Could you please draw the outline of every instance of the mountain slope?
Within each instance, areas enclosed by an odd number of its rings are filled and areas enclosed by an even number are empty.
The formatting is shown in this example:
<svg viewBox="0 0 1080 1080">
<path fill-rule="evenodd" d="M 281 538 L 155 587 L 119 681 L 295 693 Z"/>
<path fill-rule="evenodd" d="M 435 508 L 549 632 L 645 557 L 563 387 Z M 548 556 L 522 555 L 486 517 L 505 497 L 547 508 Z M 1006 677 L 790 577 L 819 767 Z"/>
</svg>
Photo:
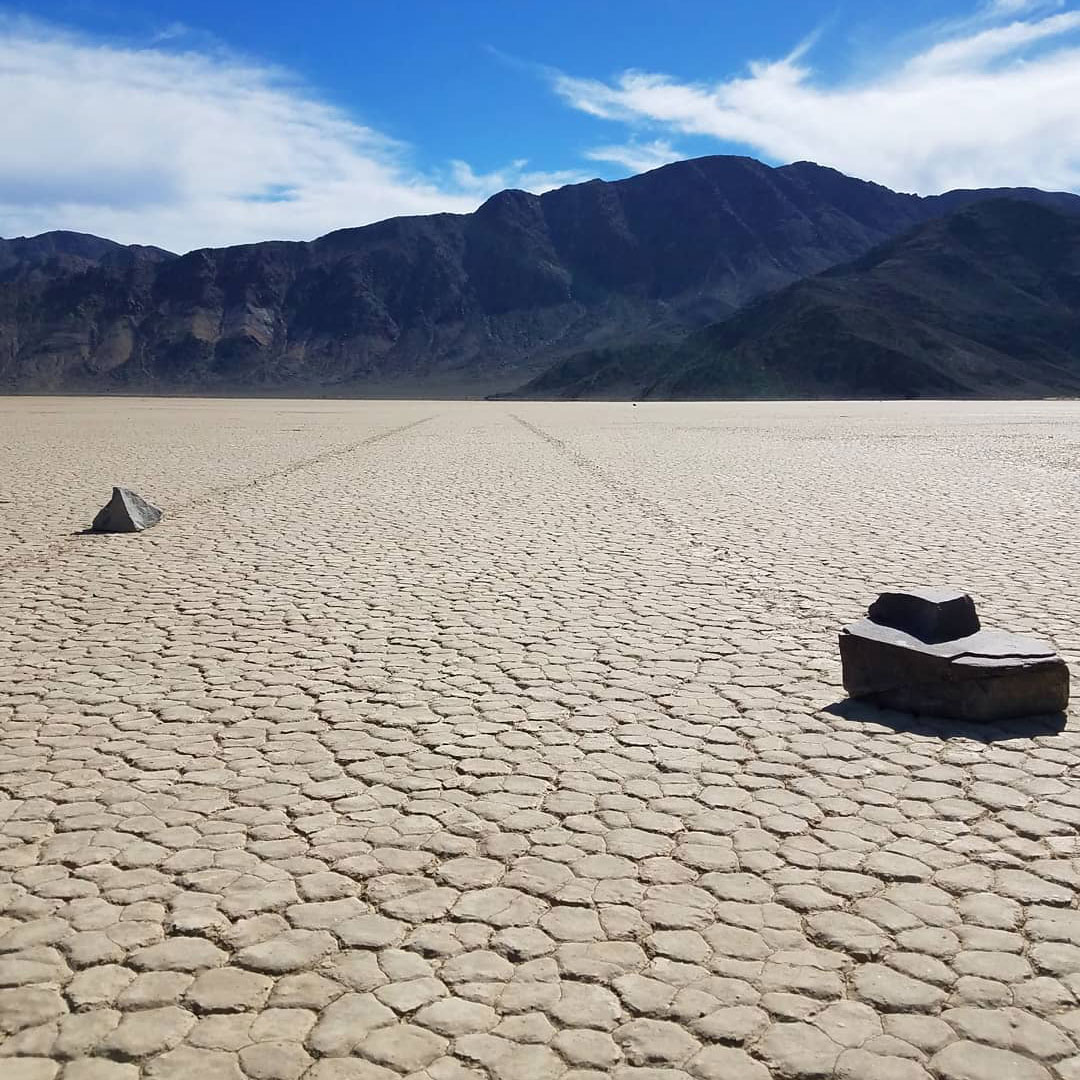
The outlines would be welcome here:
<svg viewBox="0 0 1080 1080">
<path fill-rule="evenodd" d="M 919 227 L 856 260 L 780 290 L 678 344 L 592 351 L 557 365 L 520 390 L 521 396 L 572 398 L 618 396 L 674 398 L 981 396 L 1014 397 L 1080 394 L 1080 218 L 1036 203 L 1007 199 L 981 203 Z"/>
<path fill-rule="evenodd" d="M 773 169 L 749 158 L 712 157 L 673 164 L 623 181 L 577 184 L 537 197 L 517 190 L 498 193 L 473 214 L 402 218 L 336 232 L 309 243 L 275 242 L 197 251 L 176 258 L 155 249 L 128 249 L 72 233 L 2 243 L 38 246 L 19 260 L 0 244 L 0 387 L 10 390 L 285 391 L 481 394 L 507 389 L 566 357 L 611 343 L 672 341 L 731 313 L 756 297 L 849 259 L 955 205 L 981 200 L 988 192 L 962 192 L 926 199 L 902 194 L 805 162 Z M 1080 203 L 1080 197 L 1032 192 L 1030 198 Z"/>
</svg>

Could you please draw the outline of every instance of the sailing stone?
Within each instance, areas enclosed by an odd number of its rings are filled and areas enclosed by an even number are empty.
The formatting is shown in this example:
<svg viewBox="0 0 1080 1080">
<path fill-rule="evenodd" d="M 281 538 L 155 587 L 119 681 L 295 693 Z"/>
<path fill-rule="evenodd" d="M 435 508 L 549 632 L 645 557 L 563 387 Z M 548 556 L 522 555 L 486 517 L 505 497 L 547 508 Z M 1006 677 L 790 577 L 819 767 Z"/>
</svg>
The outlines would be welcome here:
<svg viewBox="0 0 1080 1080">
<path fill-rule="evenodd" d="M 976 722 L 990 722 L 1064 711 L 1069 699 L 1069 670 L 1049 642 L 981 627 L 971 597 L 954 589 L 912 589 L 882 594 L 869 609 L 869 617 L 841 629 L 839 641 L 845 690 L 851 695 L 896 710 Z"/>
<path fill-rule="evenodd" d="M 92 531 L 99 532 L 138 532 L 157 524 L 163 517 L 162 511 L 128 489 L 114 486 L 111 499 L 98 513 L 93 520 Z"/>
</svg>

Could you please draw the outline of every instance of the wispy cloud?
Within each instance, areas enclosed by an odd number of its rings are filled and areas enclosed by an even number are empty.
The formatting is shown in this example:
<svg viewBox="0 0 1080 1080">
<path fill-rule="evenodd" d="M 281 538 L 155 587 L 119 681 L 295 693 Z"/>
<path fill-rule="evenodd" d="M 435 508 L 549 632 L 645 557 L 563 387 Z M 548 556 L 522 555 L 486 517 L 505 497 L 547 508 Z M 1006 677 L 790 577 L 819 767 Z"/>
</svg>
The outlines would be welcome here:
<svg viewBox="0 0 1080 1080">
<path fill-rule="evenodd" d="M 636 173 L 650 170 L 680 159 L 686 155 L 678 151 L 667 139 L 657 139 L 643 143 L 633 139 L 625 143 L 597 146 L 586 151 L 585 156 L 591 160 L 614 163 Z"/>
<path fill-rule="evenodd" d="M 1016 16 L 1042 10 L 1059 9 L 1065 6 L 1065 0 L 989 0 L 984 10 L 991 16 Z"/>
<path fill-rule="evenodd" d="M 555 91 L 572 107 L 592 116 L 629 125 L 631 146 L 652 135 L 654 145 L 679 135 L 711 138 L 725 148 L 734 145 L 775 161 L 810 159 L 905 190 L 935 192 L 953 187 L 1022 184 L 1080 190 L 1080 11 L 1060 11 L 1061 4 L 1029 0 L 998 0 L 982 7 L 966 23 L 937 27 L 936 37 L 858 80 L 829 80 L 811 66 L 812 40 L 804 42 L 784 58 L 752 62 L 745 73 L 713 83 L 686 82 L 668 74 L 627 69 L 611 80 L 580 78 L 557 71 L 548 77 Z M 589 152 L 606 160 L 618 160 L 605 145 Z"/>
<path fill-rule="evenodd" d="M 225 52 L 175 23 L 144 47 L 93 41 L 38 22 L 0 18 L 0 235 L 28 234 L 58 228 L 92 232 L 127 242 L 153 243 L 175 250 L 272 238 L 302 238 L 395 215 L 470 210 L 500 186 L 554 186 L 563 174 L 543 174 L 520 163 L 480 176 L 464 163 L 449 164 L 435 175 L 412 166 L 409 149 L 324 100 L 288 72 Z M 176 48 L 175 42 L 200 41 L 199 47 Z"/>
<path fill-rule="evenodd" d="M 518 188 L 537 193 L 588 179 L 587 175 L 576 169 L 547 171 L 531 168 L 528 159 L 516 159 L 503 168 L 484 173 L 477 173 L 466 161 L 456 160 L 451 162 L 450 174 L 454 189 L 480 197 L 485 197 L 495 191 L 511 188 Z"/>
<path fill-rule="evenodd" d="M 991 27 L 972 34 L 940 42 L 911 58 L 906 66 L 907 73 L 926 77 L 954 72 L 961 74 L 972 72 L 990 74 L 986 69 L 996 61 L 1016 58 L 1024 47 L 1069 35 L 1080 28 L 1080 10 L 1043 18 L 1036 21 L 1013 21 L 1006 25 Z"/>
</svg>

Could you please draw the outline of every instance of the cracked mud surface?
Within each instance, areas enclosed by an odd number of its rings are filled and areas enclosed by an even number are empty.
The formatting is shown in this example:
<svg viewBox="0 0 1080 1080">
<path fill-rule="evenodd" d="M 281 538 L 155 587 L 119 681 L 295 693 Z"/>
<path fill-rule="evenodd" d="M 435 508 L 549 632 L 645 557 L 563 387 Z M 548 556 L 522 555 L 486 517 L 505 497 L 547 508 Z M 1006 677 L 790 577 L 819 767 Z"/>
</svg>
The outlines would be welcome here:
<svg viewBox="0 0 1080 1080">
<path fill-rule="evenodd" d="M 250 402 L 0 398 L 0 1076 L 5 1080 L 757 1080 L 837 1076 L 849 1080 L 1076 1080 L 1080 1073 L 1080 727 L 1075 714 L 998 727 L 962 725 L 842 703 L 835 633 L 887 585 L 957 583 L 975 595 L 984 624 L 1046 637 L 1080 671 L 1080 404 L 1062 403 L 625 404 Z M 116 482 L 128 485 L 166 510 L 163 524 L 139 536 L 79 536 Z"/>
</svg>

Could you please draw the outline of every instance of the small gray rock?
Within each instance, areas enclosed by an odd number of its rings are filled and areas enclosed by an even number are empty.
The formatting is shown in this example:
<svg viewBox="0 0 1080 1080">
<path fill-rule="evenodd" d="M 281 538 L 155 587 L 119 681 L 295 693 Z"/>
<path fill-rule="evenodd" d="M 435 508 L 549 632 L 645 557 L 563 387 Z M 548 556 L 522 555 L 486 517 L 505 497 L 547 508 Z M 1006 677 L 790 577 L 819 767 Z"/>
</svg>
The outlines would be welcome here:
<svg viewBox="0 0 1080 1080">
<path fill-rule="evenodd" d="M 138 532 L 157 524 L 163 517 L 162 511 L 128 489 L 114 486 L 110 501 L 95 516 L 92 526 L 92 531 L 117 533 Z"/>
</svg>

